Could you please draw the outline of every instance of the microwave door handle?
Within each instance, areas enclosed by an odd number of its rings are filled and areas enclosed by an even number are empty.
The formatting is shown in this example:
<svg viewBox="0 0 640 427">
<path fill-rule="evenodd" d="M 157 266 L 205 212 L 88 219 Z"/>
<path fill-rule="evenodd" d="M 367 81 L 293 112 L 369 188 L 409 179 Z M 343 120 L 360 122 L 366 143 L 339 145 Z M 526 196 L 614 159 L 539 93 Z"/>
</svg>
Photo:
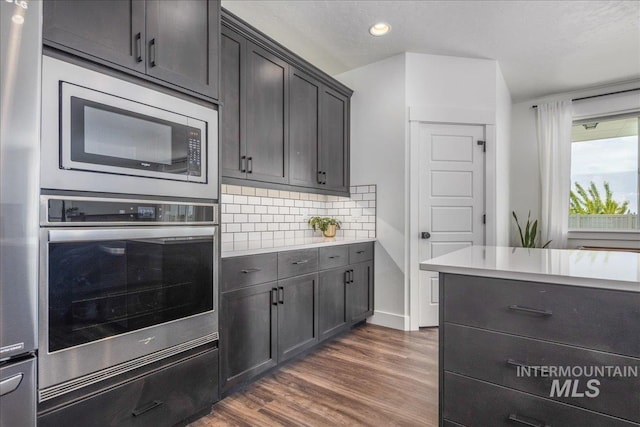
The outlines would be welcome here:
<svg viewBox="0 0 640 427">
<path fill-rule="evenodd" d="M 120 228 L 110 229 L 52 229 L 48 230 L 49 242 L 55 243 L 72 242 L 107 241 L 112 240 L 153 239 L 173 238 L 174 239 L 183 239 L 205 237 L 213 238 L 217 233 L 217 226 L 195 227 L 153 228 L 131 228 L 124 229 Z"/>
</svg>

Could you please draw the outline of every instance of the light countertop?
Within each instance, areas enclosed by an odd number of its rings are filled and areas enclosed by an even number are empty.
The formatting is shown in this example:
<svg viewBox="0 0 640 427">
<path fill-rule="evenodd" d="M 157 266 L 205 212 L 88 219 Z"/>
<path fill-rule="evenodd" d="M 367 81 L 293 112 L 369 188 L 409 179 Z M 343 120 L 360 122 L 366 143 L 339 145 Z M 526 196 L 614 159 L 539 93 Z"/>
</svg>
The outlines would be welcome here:
<svg viewBox="0 0 640 427">
<path fill-rule="evenodd" d="M 640 254 L 628 252 L 544 249 L 534 249 L 486 246 L 472 246 L 420 263 L 420 269 L 448 273 L 562 284 L 617 290 L 640 292 Z"/>
<path fill-rule="evenodd" d="M 315 237 L 303 238 L 275 240 L 267 240 L 235 242 L 228 242 L 222 243 L 222 252 L 221 257 L 226 258 L 238 256 L 251 255 L 300 249 L 304 249 L 347 244 L 370 242 L 376 241 L 376 238 L 351 238 L 337 237 L 333 238 Z"/>
</svg>

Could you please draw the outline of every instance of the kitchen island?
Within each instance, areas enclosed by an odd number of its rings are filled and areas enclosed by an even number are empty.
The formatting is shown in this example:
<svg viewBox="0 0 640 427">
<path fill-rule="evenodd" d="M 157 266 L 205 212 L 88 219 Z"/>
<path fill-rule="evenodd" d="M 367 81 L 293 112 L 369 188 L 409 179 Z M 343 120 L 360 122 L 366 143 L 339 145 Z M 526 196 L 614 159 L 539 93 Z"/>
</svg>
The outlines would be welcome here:
<svg viewBox="0 0 640 427">
<path fill-rule="evenodd" d="M 596 251 L 539 249 L 475 246 L 420 263 L 420 269 L 439 272 L 440 318 L 440 424 L 447 426 L 640 426 L 640 255 L 636 253 Z"/>
</svg>

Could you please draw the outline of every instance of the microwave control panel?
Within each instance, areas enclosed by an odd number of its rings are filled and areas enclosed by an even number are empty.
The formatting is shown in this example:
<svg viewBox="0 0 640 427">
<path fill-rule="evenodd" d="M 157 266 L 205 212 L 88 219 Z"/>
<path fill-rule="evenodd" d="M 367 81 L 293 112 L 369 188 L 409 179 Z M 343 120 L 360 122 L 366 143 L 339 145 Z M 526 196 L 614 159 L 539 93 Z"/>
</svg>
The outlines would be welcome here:
<svg viewBox="0 0 640 427">
<path fill-rule="evenodd" d="M 194 176 L 202 176 L 201 155 L 201 133 L 200 129 L 189 128 L 188 133 L 188 171 L 189 175 Z"/>
</svg>

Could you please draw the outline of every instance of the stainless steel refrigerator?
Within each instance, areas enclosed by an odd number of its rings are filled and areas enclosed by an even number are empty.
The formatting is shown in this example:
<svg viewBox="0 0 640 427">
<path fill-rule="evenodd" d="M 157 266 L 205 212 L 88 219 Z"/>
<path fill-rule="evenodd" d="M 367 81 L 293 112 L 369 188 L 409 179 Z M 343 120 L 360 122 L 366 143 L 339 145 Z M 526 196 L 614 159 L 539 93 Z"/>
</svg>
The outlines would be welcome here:
<svg viewBox="0 0 640 427">
<path fill-rule="evenodd" d="M 40 0 L 1 0 L 0 5 L 0 427 L 36 426 L 37 287 L 39 160 L 40 114 L 42 4 Z"/>
</svg>

